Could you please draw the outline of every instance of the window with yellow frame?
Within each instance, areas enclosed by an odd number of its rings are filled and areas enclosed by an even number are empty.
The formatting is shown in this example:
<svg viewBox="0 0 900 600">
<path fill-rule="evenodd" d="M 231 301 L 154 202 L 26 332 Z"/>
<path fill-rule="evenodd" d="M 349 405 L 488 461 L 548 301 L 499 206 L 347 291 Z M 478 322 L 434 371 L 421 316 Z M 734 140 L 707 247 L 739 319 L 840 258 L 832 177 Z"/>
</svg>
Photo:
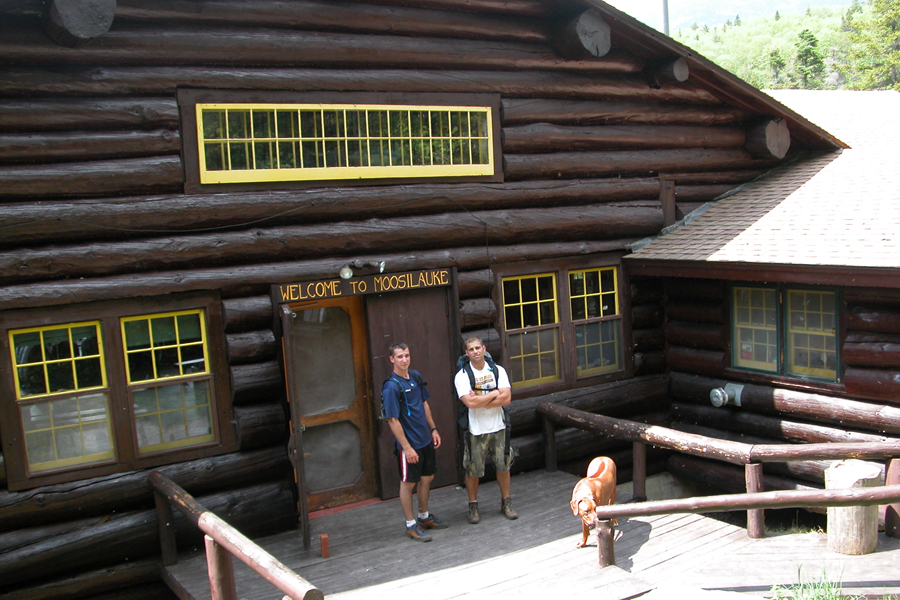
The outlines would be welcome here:
<svg viewBox="0 0 900 600">
<path fill-rule="evenodd" d="M 836 292 L 829 290 L 758 286 L 735 286 L 732 290 L 732 364 L 736 368 L 789 376 L 834 381 L 838 381 L 838 297 Z"/>
<path fill-rule="evenodd" d="M 560 331 L 555 272 L 541 274 L 504 278 L 502 282 L 503 306 L 509 353 L 507 362 L 513 388 L 555 381 L 561 378 L 560 357 Z"/>
<path fill-rule="evenodd" d="M 195 107 L 201 184 L 400 178 L 494 176 L 493 108 L 489 106 L 450 106 L 381 104 L 197 103 Z"/>
<path fill-rule="evenodd" d="M 621 320 L 616 267 L 579 270 L 569 272 L 569 292 L 571 308 L 571 316 L 575 329 L 576 367 L 578 376 L 594 375 L 622 369 L 623 363 L 621 335 Z"/>
</svg>

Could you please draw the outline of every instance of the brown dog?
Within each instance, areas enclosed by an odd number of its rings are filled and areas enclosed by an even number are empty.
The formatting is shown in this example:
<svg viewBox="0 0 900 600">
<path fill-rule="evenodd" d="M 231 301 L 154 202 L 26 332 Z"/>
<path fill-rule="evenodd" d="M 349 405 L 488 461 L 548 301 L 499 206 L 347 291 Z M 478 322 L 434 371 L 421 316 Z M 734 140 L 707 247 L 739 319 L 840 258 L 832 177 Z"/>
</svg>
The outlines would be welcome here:
<svg viewBox="0 0 900 600">
<path fill-rule="evenodd" d="M 597 457 L 591 461 L 587 471 L 587 477 L 580 480 L 574 487 L 570 504 L 573 514 L 580 517 L 582 524 L 582 540 L 576 547 L 583 547 L 587 542 L 590 527 L 594 524 L 596 507 L 614 504 L 616 497 L 616 466 L 613 460 L 608 457 Z M 617 525 L 617 520 L 613 519 L 612 523 Z"/>
</svg>

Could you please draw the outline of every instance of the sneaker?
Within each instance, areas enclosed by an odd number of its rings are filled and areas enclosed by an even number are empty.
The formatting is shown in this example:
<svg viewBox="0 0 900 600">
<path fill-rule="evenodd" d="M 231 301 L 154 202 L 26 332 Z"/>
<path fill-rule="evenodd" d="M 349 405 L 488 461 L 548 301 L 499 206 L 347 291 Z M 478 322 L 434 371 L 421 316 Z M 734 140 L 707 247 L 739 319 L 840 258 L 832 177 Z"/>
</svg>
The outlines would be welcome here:
<svg viewBox="0 0 900 600">
<path fill-rule="evenodd" d="M 518 514 L 513 508 L 511 502 L 511 498 L 504 498 L 501 502 L 501 507 L 500 511 L 506 518 L 510 520 L 514 520 L 518 518 Z"/>
<path fill-rule="evenodd" d="M 417 523 L 413 525 L 406 528 L 406 532 L 414 541 L 429 542 L 432 540 L 432 537 L 424 531 L 420 524 Z"/>
<path fill-rule="evenodd" d="M 468 507 L 467 523 L 472 524 L 477 524 L 480 522 L 480 518 L 478 506 L 477 502 L 469 502 Z"/>
<path fill-rule="evenodd" d="M 429 515 L 425 519 L 417 518 L 417 522 L 422 528 L 427 529 L 444 529 L 448 527 L 446 523 L 439 519 L 432 513 L 429 512 Z"/>
</svg>

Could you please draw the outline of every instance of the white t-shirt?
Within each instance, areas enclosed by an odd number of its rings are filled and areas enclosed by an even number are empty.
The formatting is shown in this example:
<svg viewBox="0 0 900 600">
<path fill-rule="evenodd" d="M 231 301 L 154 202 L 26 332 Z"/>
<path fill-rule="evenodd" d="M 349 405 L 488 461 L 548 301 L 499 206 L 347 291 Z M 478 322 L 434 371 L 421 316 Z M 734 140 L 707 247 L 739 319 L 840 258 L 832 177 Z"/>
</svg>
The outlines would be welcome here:
<svg viewBox="0 0 900 600">
<path fill-rule="evenodd" d="M 503 407 L 489 407 L 487 408 L 469 408 L 469 428 L 472 434 L 479 435 L 501 431 L 506 427 L 503 421 Z M 498 388 L 511 388 L 508 376 L 503 366 L 497 365 L 499 376 L 499 383 L 494 382 L 494 375 L 486 361 L 483 369 L 479 370 L 472 367 L 476 385 L 476 393 L 486 394 Z M 458 397 L 466 396 L 471 390 L 470 381 L 465 369 L 461 369 L 456 375 L 454 381 Z"/>
</svg>

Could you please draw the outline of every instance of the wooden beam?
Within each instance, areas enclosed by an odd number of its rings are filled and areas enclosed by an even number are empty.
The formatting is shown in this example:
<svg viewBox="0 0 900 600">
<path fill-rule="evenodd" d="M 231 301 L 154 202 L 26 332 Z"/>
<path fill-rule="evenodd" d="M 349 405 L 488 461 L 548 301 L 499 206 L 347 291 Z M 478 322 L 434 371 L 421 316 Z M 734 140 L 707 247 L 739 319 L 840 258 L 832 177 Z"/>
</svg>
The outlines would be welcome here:
<svg viewBox="0 0 900 600">
<path fill-rule="evenodd" d="M 179 123 L 178 107 L 174 98 L 136 98 L 41 98 L 18 100 L 5 99 L 0 105 L 0 131 L 26 131 L 101 130 L 108 129 L 127 130 L 133 128 L 175 130 Z"/>
<path fill-rule="evenodd" d="M 660 179 L 660 204 L 662 208 L 664 219 L 664 226 L 668 227 L 672 225 L 678 220 L 675 193 L 675 183 L 670 180 Z"/>
<path fill-rule="evenodd" d="M 791 139 L 787 124 L 783 119 L 771 119 L 752 128 L 747 133 L 747 138 L 744 149 L 755 158 L 766 159 L 772 158 L 781 159 L 785 157 L 791 145 Z"/>
<path fill-rule="evenodd" d="M 742 129 L 731 127 L 689 126 L 683 125 L 633 125 L 573 126 L 540 123 L 503 128 L 503 148 L 506 153 L 532 153 L 548 151 L 603 150 L 622 148 L 633 149 L 710 148 L 739 148 L 744 144 L 745 135 Z"/>
<path fill-rule="evenodd" d="M 673 83 L 682 83 L 688 80 L 690 73 L 689 67 L 687 62 L 684 58 L 680 57 L 675 59 L 651 64 L 645 71 L 647 77 L 655 87 L 661 87 Z"/>
<path fill-rule="evenodd" d="M 666 324 L 666 339 L 671 345 L 710 350 L 724 350 L 726 346 L 726 327 L 720 323 L 700 323 L 684 321 L 669 320 Z"/>
<path fill-rule="evenodd" d="M 178 131 L 165 129 L 148 131 L 38 133 L 18 134 L 0 134 L 0 162 L 11 163 L 42 163 L 58 161 L 88 161 L 117 158 L 179 154 L 181 150 L 181 141 Z"/>
<path fill-rule="evenodd" d="M 504 98 L 502 100 L 504 126 L 524 125 L 534 123 L 551 123 L 563 125 L 607 125 L 627 123 L 632 124 L 665 125 L 726 125 L 744 121 L 749 117 L 748 113 L 727 105 L 708 105 L 668 104 L 630 101 L 626 99 L 620 101 L 606 100 L 595 101 L 537 98 Z"/>
<path fill-rule="evenodd" d="M 278 349 L 274 334 L 270 328 L 262 330 L 226 335 L 226 340 L 229 363 L 233 365 L 258 362 L 274 358 Z"/>
<path fill-rule="evenodd" d="M 610 52 L 611 46 L 610 26 L 596 10 L 588 9 L 559 27 L 553 38 L 553 44 L 558 53 L 565 58 L 572 60 L 581 60 L 605 57 Z"/>
<path fill-rule="evenodd" d="M 46 10 L 43 21 L 44 30 L 51 39 L 61 46 L 72 48 L 79 47 L 106 34 L 112 24 L 116 9 L 116 0 L 52 0 Z"/>
</svg>

